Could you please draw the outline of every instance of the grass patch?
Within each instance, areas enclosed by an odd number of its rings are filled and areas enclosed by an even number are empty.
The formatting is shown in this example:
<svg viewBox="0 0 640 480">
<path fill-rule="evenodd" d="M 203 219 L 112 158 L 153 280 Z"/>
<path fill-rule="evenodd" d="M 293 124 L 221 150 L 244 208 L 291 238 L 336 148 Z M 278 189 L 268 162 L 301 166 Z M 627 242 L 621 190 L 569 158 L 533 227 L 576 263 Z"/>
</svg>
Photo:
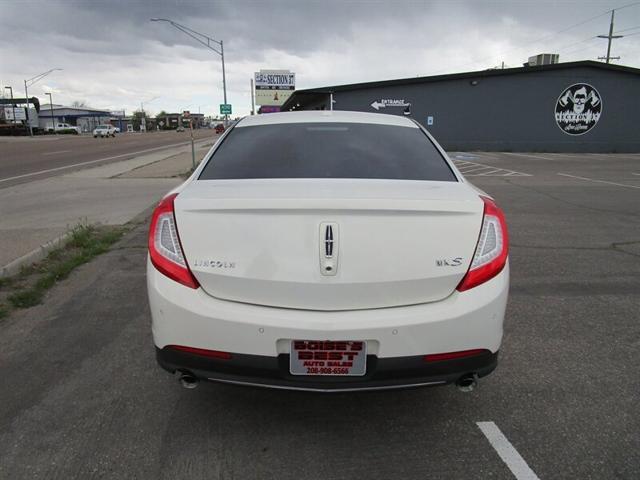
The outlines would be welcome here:
<svg viewBox="0 0 640 480">
<path fill-rule="evenodd" d="M 17 275 L 0 279 L 0 319 L 7 316 L 13 308 L 27 308 L 41 303 L 47 290 L 54 286 L 57 282 L 67 278 L 74 269 L 108 250 L 125 232 L 125 227 L 113 227 L 86 225 L 80 225 L 71 230 L 71 236 L 64 246 L 50 252 L 44 260 L 24 269 Z"/>
</svg>

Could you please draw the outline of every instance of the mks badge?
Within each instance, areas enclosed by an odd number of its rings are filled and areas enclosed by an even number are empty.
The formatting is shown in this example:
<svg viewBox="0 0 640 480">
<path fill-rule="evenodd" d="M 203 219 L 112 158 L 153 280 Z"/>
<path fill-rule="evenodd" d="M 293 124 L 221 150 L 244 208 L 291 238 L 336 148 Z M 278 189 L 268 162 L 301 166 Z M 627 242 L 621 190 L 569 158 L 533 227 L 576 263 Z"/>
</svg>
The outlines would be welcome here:
<svg viewBox="0 0 640 480">
<path fill-rule="evenodd" d="M 571 135 L 581 135 L 586 133 L 592 129 L 599 120 L 602 112 L 602 98 L 596 89 L 589 84 L 579 83 L 570 86 L 564 90 L 556 102 L 555 111 L 555 118 L 558 126 L 565 133 Z"/>
</svg>

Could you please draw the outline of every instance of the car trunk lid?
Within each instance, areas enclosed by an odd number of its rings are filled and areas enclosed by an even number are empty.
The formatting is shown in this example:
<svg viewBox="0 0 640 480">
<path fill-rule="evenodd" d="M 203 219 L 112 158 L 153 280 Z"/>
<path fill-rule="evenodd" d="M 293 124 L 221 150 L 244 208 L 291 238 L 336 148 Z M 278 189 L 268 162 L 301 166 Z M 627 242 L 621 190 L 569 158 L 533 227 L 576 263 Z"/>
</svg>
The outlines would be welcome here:
<svg viewBox="0 0 640 480">
<path fill-rule="evenodd" d="M 474 190 L 463 182 L 332 179 L 270 179 L 266 180 L 200 180 L 188 184 L 175 200 L 175 215 L 185 255 L 193 273 L 207 294 L 221 299 L 275 307 L 317 310 L 346 310 L 391 307 L 437 301 L 450 295 L 467 271 L 474 253 L 482 220 L 483 204 Z"/>
</svg>

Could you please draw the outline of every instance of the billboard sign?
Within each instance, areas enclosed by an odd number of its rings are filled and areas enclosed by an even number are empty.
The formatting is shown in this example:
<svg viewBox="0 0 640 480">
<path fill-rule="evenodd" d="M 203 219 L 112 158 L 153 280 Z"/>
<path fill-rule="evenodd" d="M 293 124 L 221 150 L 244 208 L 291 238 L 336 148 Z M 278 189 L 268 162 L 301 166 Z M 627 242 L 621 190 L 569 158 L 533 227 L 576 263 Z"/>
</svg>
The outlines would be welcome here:
<svg viewBox="0 0 640 480">
<path fill-rule="evenodd" d="M 24 108 L 18 107 L 4 107 L 4 116 L 6 120 L 11 120 L 15 121 L 26 120 L 26 113 Z"/>
<path fill-rule="evenodd" d="M 255 103 L 262 106 L 282 106 L 295 90 L 295 73 L 285 70 L 261 70 L 254 73 L 255 81 Z"/>
</svg>

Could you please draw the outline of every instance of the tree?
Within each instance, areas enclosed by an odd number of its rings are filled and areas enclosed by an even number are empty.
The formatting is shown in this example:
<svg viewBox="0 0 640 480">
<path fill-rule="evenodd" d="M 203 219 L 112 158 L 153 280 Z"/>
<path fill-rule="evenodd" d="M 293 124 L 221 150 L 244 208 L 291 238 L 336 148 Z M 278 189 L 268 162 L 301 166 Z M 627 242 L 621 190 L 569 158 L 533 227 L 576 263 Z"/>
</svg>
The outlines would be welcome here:
<svg viewBox="0 0 640 480">
<path fill-rule="evenodd" d="M 84 100 L 74 100 L 71 105 L 72 107 L 79 108 L 86 107 L 86 101 Z"/>
<path fill-rule="evenodd" d="M 168 114 L 163 110 L 161 112 L 156 115 L 156 119 L 159 119 L 164 117 Z"/>
<path fill-rule="evenodd" d="M 132 119 L 132 123 L 134 130 L 138 130 L 140 129 L 141 119 L 145 117 L 145 123 L 147 123 L 146 120 L 148 117 L 146 112 L 139 110 L 138 110 L 133 113 Z"/>
</svg>

